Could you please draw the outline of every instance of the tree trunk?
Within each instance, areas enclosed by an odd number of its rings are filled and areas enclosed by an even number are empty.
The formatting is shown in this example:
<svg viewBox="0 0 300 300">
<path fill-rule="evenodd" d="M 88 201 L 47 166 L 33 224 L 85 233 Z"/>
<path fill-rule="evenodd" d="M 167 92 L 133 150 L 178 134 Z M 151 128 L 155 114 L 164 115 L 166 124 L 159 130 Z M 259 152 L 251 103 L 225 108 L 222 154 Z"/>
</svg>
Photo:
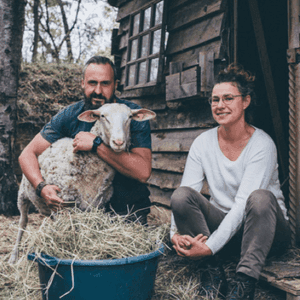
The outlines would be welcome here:
<svg viewBox="0 0 300 300">
<path fill-rule="evenodd" d="M 70 36 L 70 30 L 68 24 L 67 19 L 64 8 L 64 5 L 61 0 L 58 0 L 58 4 L 59 4 L 62 16 L 63 23 L 64 27 L 65 38 L 67 47 L 68 55 L 68 62 L 72 63 L 73 61 L 73 57 L 71 41 Z"/>
<path fill-rule="evenodd" d="M 34 35 L 33 46 L 32 61 L 33 63 L 37 61 L 37 55 L 39 36 L 39 14 L 38 10 L 40 2 L 40 0 L 34 0 L 33 10 L 34 20 Z"/>
<path fill-rule="evenodd" d="M 0 0 L 0 138 L 0 214 L 9 215 L 17 214 L 17 197 L 18 185 L 13 171 L 14 153 L 13 155 L 15 134 L 17 92 L 19 71 L 21 60 L 21 54 L 25 15 L 25 10 L 26 0 Z"/>
</svg>

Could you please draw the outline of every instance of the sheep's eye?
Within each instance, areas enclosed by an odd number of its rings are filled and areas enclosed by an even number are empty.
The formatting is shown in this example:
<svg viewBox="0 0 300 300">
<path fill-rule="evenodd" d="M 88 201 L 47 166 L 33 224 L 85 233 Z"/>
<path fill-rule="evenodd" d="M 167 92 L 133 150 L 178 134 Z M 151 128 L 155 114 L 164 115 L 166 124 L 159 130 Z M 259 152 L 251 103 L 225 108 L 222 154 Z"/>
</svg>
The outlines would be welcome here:
<svg viewBox="0 0 300 300">
<path fill-rule="evenodd" d="M 101 117 L 104 118 L 106 117 L 102 114 Z"/>
<path fill-rule="evenodd" d="M 130 115 L 129 117 L 130 119 L 133 118 L 133 115 Z"/>
</svg>

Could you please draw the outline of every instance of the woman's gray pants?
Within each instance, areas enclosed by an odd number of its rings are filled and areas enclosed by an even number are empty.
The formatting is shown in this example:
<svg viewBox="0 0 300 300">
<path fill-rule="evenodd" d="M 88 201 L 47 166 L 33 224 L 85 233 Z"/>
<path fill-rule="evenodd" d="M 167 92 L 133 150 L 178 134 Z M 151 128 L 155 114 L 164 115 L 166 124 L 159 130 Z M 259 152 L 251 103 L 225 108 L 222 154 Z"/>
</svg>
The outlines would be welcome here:
<svg viewBox="0 0 300 300">
<path fill-rule="evenodd" d="M 249 197 L 246 204 L 245 213 L 245 218 L 242 227 L 226 246 L 220 251 L 219 256 L 226 257 L 227 253 L 231 253 L 238 249 L 240 252 L 240 259 L 235 272 L 240 272 L 252 277 L 258 279 L 269 253 L 283 252 L 290 244 L 290 230 L 288 222 L 284 217 L 281 209 L 278 204 L 277 200 L 271 192 L 266 190 L 255 190 Z M 209 237 L 212 232 L 216 230 L 226 214 L 211 204 L 203 195 L 191 188 L 187 187 L 179 187 L 173 194 L 171 198 L 171 206 L 177 228 L 180 234 L 187 234 L 193 237 L 201 233 Z"/>
</svg>

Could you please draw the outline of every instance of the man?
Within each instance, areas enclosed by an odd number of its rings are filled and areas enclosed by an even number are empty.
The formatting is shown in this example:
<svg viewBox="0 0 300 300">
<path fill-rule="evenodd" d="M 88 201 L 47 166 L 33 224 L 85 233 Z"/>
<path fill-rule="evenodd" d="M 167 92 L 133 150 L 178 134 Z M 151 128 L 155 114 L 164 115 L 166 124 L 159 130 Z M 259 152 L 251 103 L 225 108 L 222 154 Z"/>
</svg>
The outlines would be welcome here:
<svg viewBox="0 0 300 300">
<path fill-rule="evenodd" d="M 140 108 L 135 104 L 124 100 L 118 99 L 115 95 L 115 90 L 117 86 L 116 73 L 115 66 L 108 58 L 99 56 L 94 56 L 86 63 L 83 73 L 82 87 L 84 92 L 84 99 L 67 107 L 52 118 L 27 146 L 20 155 L 19 160 L 22 171 L 45 202 L 51 209 L 56 210 L 62 205 L 63 201 L 57 195 L 58 187 L 54 185 L 49 185 L 44 180 L 39 169 L 38 156 L 57 140 L 64 137 L 69 137 L 74 138 L 73 146 L 74 152 L 83 151 L 92 151 L 97 152 L 97 155 L 117 170 L 113 184 L 114 188 L 114 193 L 108 208 L 120 214 L 135 213 L 142 223 L 146 223 L 146 218 L 150 210 L 149 192 L 145 184 L 151 173 L 151 144 L 150 127 L 148 121 L 142 122 L 131 121 L 131 146 L 128 152 L 124 152 L 116 153 L 107 146 L 103 144 L 101 138 L 94 135 L 89 132 L 94 123 L 88 123 L 77 120 L 77 116 L 86 110 L 92 109 L 96 109 L 106 103 L 123 103 L 132 108 Z"/>
</svg>

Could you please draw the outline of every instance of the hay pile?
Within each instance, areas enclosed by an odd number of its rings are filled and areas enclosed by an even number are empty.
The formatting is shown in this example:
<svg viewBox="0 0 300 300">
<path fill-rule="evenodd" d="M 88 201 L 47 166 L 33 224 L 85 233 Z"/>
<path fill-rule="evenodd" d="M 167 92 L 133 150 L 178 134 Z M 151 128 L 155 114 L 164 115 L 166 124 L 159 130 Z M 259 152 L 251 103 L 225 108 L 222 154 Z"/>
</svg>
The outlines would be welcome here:
<svg viewBox="0 0 300 300">
<path fill-rule="evenodd" d="M 94 209 L 89 212 L 81 212 L 75 208 L 61 211 L 55 216 L 55 222 L 50 218 L 45 218 L 38 230 L 27 228 L 20 250 L 20 258 L 18 262 L 14 267 L 6 263 L 10 255 L 6 255 L 0 262 L 0 299 L 24 299 L 31 300 L 40 299 L 41 295 L 37 267 L 37 263 L 26 260 L 28 253 L 35 252 L 37 256 L 43 253 L 63 259 L 86 260 L 114 259 L 142 255 L 157 250 L 168 234 L 169 225 L 144 227 L 136 222 L 127 222 L 124 217 L 107 215 L 101 210 Z"/>
<path fill-rule="evenodd" d="M 167 226 L 153 227 L 146 227 L 141 225 L 137 222 L 127 222 L 125 217 L 117 215 L 112 216 L 103 212 L 102 210 L 93 209 L 88 212 L 83 212 L 76 208 L 61 211 L 56 215 L 54 223 L 50 218 L 46 218 L 40 227 L 38 231 L 31 232 L 26 242 L 28 248 L 32 248 L 36 254 L 45 253 L 48 255 L 64 259 L 89 260 L 114 259 L 142 255 L 157 250 L 165 237 L 167 233 Z"/>
</svg>

